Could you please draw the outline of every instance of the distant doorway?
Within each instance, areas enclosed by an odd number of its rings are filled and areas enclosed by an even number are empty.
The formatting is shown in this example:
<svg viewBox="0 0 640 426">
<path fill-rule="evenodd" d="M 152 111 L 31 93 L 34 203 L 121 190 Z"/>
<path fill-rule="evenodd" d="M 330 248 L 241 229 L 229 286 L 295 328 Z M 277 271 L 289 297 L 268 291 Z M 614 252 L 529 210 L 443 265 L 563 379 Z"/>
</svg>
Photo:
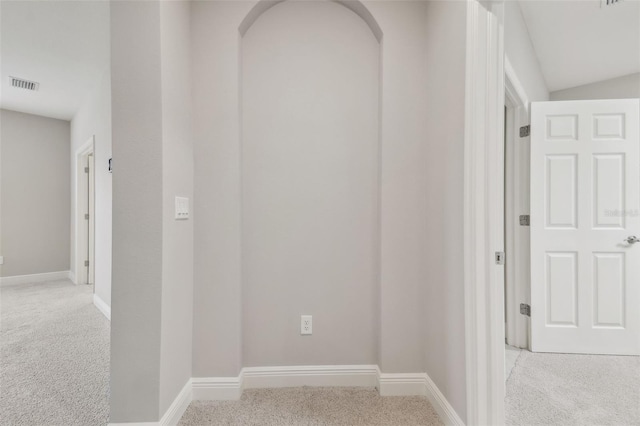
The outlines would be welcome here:
<svg viewBox="0 0 640 426">
<path fill-rule="evenodd" d="M 92 136 L 76 153 L 76 206 L 75 225 L 76 231 L 75 266 L 76 284 L 94 285 L 94 274 L 95 221 L 94 202 L 95 198 L 94 159 L 94 137 Z"/>
</svg>

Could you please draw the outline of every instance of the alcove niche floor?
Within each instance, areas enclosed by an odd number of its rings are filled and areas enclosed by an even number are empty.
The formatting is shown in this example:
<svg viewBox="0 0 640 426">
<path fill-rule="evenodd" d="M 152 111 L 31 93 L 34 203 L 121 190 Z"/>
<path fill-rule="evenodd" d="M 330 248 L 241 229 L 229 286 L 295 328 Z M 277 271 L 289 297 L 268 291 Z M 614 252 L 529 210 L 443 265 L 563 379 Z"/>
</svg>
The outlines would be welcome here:
<svg viewBox="0 0 640 426">
<path fill-rule="evenodd" d="M 303 387 L 299 388 L 255 389 L 245 390 L 239 401 L 196 401 L 192 402 L 180 421 L 180 426 L 225 425 L 266 425 L 281 426 L 360 425 L 443 425 L 427 398 L 422 396 L 381 397 L 376 389 L 357 387 Z"/>
</svg>

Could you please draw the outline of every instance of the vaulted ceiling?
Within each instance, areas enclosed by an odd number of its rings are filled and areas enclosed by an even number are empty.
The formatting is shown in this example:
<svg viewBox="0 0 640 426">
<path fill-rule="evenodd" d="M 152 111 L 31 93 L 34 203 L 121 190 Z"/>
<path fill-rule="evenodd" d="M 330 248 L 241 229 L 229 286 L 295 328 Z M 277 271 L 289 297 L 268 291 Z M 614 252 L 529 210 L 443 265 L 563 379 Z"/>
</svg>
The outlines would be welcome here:
<svg viewBox="0 0 640 426">
<path fill-rule="evenodd" d="M 548 88 L 550 92 L 640 72 L 640 0 L 621 0 L 608 6 L 600 0 L 520 0 L 521 9 Z"/>
</svg>

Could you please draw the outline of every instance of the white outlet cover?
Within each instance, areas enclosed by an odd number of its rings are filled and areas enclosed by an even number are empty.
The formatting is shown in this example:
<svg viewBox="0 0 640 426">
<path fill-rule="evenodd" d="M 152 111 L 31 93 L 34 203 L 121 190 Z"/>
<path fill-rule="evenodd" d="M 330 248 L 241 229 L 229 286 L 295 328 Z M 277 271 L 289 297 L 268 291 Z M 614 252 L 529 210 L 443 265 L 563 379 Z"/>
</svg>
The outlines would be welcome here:
<svg viewBox="0 0 640 426">
<path fill-rule="evenodd" d="M 185 197 L 179 197 L 175 196 L 175 220 L 185 220 L 189 218 L 189 199 Z"/>
<path fill-rule="evenodd" d="M 310 315 L 302 315 L 301 318 L 301 329 L 300 331 L 301 335 L 311 335 L 312 333 L 312 316 Z"/>
</svg>

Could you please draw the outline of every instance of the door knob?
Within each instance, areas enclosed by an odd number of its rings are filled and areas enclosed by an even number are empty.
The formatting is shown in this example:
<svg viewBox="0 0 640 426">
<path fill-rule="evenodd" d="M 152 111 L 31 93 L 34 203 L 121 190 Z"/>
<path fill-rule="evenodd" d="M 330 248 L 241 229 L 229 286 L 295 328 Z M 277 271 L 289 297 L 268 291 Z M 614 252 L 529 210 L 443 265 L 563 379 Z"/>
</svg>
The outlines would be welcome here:
<svg viewBox="0 0 640 426">
<path fill-rule="evenodd" d="M 630 236 L 624 240 L 629 244 L 634 244 L 640 242 L 640 239 L 638 237 L 634 236 Z"/>
</svg>

